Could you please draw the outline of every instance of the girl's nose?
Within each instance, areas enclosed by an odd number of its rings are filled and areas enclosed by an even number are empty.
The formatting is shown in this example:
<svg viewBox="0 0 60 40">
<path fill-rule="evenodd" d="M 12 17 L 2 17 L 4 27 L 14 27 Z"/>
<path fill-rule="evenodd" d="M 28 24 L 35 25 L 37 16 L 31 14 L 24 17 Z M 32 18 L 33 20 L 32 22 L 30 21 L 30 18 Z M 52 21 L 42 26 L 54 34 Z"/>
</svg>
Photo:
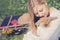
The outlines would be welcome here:
<svg viewBox="0 0 60 40">
<path fill-rule="evenodd" d="M 44 13 L 39 14 L 42 16 L 44 16 Z"/>
</svg>

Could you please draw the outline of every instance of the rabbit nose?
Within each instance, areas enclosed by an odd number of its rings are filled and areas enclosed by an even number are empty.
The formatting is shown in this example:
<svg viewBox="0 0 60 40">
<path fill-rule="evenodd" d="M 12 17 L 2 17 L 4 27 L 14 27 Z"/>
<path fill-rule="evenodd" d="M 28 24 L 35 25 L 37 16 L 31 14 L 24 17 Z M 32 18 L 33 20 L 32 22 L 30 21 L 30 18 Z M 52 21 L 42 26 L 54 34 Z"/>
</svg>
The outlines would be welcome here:
<svg viewBox="0 0 60 40">
<path fill-rule="evenodd" d="M 48 24 L 45 24 L 45 26 L 48 26 Z"/>
<path fill-rule="evenodd" d="M 44 23 L 44 26 L 48 26 L 48 23 Z"/>
</svg>

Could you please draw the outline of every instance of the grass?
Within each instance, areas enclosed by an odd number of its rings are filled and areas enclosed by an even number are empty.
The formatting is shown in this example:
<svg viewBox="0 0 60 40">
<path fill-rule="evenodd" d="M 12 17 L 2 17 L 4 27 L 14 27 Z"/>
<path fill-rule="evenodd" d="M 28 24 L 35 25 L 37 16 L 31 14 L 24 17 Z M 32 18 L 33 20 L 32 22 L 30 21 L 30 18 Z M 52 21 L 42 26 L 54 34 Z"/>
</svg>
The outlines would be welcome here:
<svg viewBox="0 0 60 40">
<path fill-rule="evenodd" d="M 12 36 L 10 40 L 22 40 L 23 38 L 23 34 L 19 35 Z"/>
</svg>

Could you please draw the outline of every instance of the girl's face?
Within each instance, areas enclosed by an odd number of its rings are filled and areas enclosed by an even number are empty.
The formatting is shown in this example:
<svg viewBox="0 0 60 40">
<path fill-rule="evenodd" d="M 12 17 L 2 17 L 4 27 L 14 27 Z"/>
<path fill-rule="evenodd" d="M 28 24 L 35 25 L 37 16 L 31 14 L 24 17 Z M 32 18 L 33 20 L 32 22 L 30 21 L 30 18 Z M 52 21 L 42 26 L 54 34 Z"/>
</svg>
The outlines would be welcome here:
<svg viewBox="0 0 60 40">
<path fill-rule="evenodd" d="M 48 9 L 47 5 L 41 4 L 43 5 L 38 5 L 33 8 L 34 14 L 38 17 L 43 17 L 48 15 Z"/>
</svg>

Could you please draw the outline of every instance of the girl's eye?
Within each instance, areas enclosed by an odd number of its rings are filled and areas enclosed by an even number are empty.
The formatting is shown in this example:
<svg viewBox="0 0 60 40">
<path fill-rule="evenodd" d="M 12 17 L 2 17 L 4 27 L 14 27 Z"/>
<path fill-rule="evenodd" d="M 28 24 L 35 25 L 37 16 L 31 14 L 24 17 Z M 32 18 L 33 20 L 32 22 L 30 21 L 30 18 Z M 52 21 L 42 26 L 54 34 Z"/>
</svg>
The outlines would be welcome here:
<svg viewBox="0 0 60 40">
<path fill-rule="evenodd" d="M 40 10 L 38 11 L 41 12 L 44 10 L 42 9 Z"/>
</svg>

